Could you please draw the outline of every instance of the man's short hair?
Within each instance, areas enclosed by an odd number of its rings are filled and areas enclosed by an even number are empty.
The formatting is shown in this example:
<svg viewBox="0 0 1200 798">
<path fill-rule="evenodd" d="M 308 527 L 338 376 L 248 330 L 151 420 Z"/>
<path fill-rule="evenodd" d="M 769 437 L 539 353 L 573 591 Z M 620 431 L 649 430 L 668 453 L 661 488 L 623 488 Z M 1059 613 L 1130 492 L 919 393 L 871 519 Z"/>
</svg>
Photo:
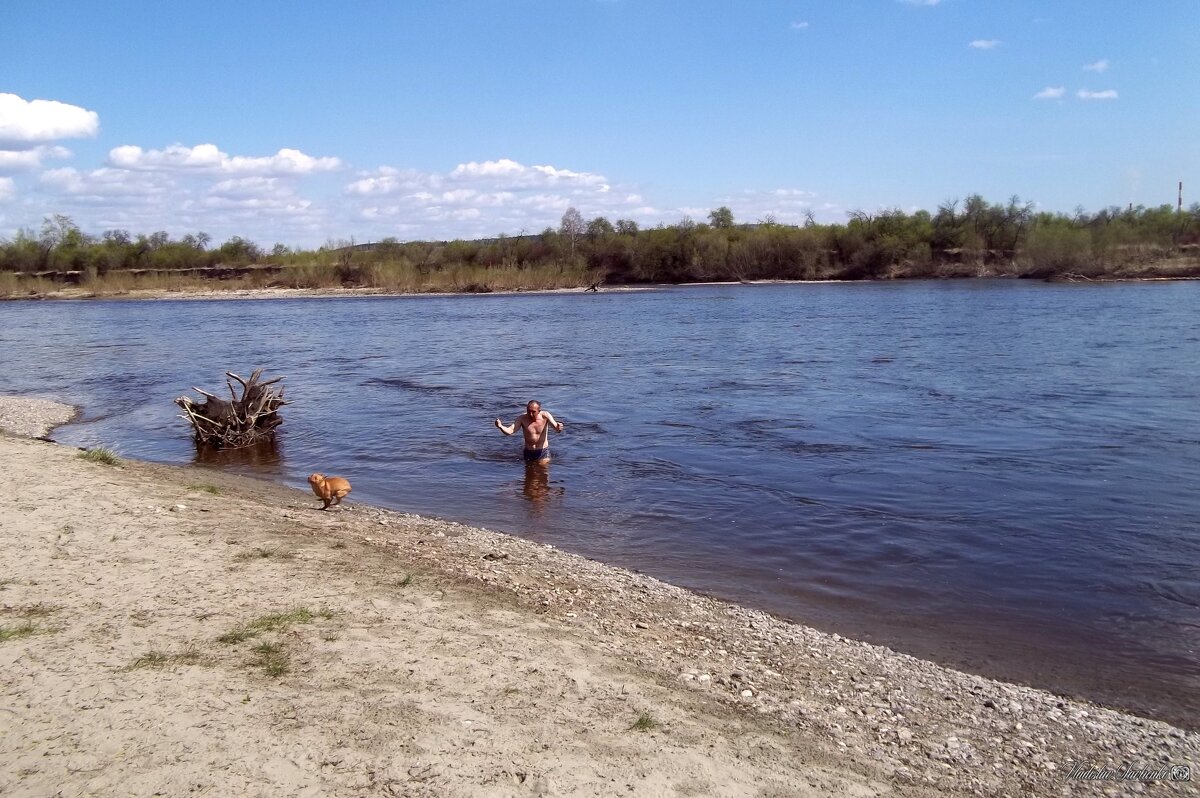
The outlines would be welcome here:
<svg viewBox="0 0 1200 798">
<path fill-rule="evenodd" d="M 540 409 L 540 403 L 537 399 L 532 399 L 527 402 L 527 409 L 533 405 L 537 405 Z"/>
</svg>

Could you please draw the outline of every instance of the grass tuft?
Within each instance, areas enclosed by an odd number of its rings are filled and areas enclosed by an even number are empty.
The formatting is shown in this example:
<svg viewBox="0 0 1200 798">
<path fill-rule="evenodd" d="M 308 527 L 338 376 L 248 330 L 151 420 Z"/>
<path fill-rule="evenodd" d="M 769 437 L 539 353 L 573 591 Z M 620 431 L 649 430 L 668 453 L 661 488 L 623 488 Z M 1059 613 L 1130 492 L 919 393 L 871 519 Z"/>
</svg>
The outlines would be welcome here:
<svg viewBox="0 0 1200 798">
<path fill-rule="evenodd" d="M 307 608 L 300 607 L 287 612 L 263 616 L 218 637 L 216 641 L 229 644 L 235 644 L 259 636 L 265 632 L 286 630 L 290 625 L 311 623 L 317 615 Z M 322 612 L 331 612 L 324 609 Z M 323 614 L 321 617 L 330 617 Z"/>
<path fill-rule="evenodd" d="M 259 633 L 245 627 L 239 627 L 217 637 L 217 642 L 228 644 L 236 644 L 255 637 Z"/>
<path fill-rule="evenodd" d="M 290 670 L 290 663 L 285 659 L 272 657 L 263 662 L 263 668 L 265 673 L 269 676 L 276 678 L 283 676 Z"/>
<path fill-rule="evenodd" d="M 161 667 L 169 663 L 170 659 L 169 655 L 158 651 L 150 651 L 133 661 L 128 667 L 128 669 L 136 669 L 146 667 Z"/>
<path fill-rule="evenodd" d="M 221 489 L 215 485 L 205 483 L 188 486 L 190 490 L 205 492 L 214 495 L 221 495 Z"/>
<path fill-rule="evenodd" d="M 86 449 L 78 455 L 79 458 L 90 462 L 116 466 L 120 464 L 120 460 L 113 449 L 105 447 L 95 447 Z"/>
<path fill-rule="evenodd" d="M 236 554 L 233 558 L 238 561 L 243 561 L 272 558 L 285 560 L 296 558 L 293 552 L 270 548 L 255 547 L 254 549 Z"/>
<path fill-rule="evenodd" d="M 20 625 L 14 627 L 0 626 L 0 642 L 32 636 L 42 632 L 34 623 L 28 621 Z"/>
<path fill-rule="evenodd" d="M 660 724 L 648 713 L 643 711 L 629 728 L 630 731 L 647 732 L 659 728 Z"/>
<path fill-rule="evenodd" d="M 56 606 L 40 602 L 39 603 L 25 606 L 0 608 L 0 615 L 8 614 L 27 619 L 32 618 L 46 617 L 60 610 L 60 608 Z"/>
<path fill-rule="evenodd" d="M 397 588 L 403 588 L 408 586 L 412 583 L 414 578 L 412 573 L 406 573 L 404 577 L 400 580 L 394 583 Z"/>
<path fill-rule="evenodd" d="M 264 642 L 255 646 L 252 650 L 256 656 L 252 664 L 263 669 L 267 675 L 277 679 L 290 671 L 290 660 L 285 646 L 281 643 Z"/>
<path fill-rule="evenodd" d="M 125 670 L 132 670 L 149 667 L 154 668 L 163 667 L 173 664 L 182 664 L 189 665 L 204 664 L 205 658 L 198 648 L 190 646 L 180 652 L 172 654 L 152 650 L 134 660 Z"/>
<path fill-rule="evenodd" d="M 285 613 L 263 616 L 250 623 L 251 627 L 266 631 L 273 631 L 284 629 L 293 624 L 310 624 L 316 615 L 310 610 L 300 607 Z"/>
</svg>

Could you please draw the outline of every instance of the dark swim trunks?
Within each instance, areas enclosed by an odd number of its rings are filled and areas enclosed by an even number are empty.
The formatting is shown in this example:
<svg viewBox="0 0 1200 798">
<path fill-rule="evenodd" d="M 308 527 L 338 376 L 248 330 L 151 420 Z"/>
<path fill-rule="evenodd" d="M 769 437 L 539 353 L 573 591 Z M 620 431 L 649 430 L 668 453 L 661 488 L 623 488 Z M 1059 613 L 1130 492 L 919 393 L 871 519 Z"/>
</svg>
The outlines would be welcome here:
<svg viewBox="0 0 1200 798">
<path fill-rule="evenodd" d="M 549 447 L 540 449 L 523 449 L 523 461 L 529 463 L 536 462 L 549 459 L 550 455 Z"/>
</svg>

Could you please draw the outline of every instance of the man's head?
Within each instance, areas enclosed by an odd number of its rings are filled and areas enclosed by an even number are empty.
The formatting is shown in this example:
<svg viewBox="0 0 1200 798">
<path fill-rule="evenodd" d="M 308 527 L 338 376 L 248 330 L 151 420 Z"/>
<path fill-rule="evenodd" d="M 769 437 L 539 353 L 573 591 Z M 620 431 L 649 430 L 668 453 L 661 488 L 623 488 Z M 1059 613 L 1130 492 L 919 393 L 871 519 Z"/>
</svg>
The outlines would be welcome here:
<svg viewBox="0 0 1200 798">
<path fill-rule="evenodd" d="M 540 410 L 540 403 L 536 400 L 530 400 L 527 404 L 527 413 L 530 418 L 536 417 Z"/>
</svg>

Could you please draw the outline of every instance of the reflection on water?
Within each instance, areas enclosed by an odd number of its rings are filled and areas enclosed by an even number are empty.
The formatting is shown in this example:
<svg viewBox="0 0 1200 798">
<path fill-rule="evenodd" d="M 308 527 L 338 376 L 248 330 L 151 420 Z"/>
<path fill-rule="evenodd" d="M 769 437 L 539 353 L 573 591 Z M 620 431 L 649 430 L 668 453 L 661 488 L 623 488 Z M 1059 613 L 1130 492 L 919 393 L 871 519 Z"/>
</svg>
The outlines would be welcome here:
<svg viewBox="0 0 1200 798">
<path fill-rule="evenodd" d="M 278 437 L 273 437 L 247 446 L 234 448 L 225 447 L 219 448 L 199 443 L 195 443 L 193 464 L 214 467 L 238 468 L 269 476 L 277 476 L 284 473 L 284 464 L 283 447 Z"/>
<path fill-rule="evenodd" d="M 551 466 L 549 462 L 533 462 L 524 464 L 525 470 L 523 488 L 524 498 L 529 502 L 533 516 L 540 516 L 546 509 L 552 498 L 562 496 L 565 492 L 565 488 L 561 486 L 552 487 L 550 479 Z"/>
<path fill-rule="evenodd" d="M 53 436 L 69 445 L 107 445 L 127 456 L 253 473 L 301 488 L 314 471 L 350 478 L 356 500 L 551 540 L 558 546 L 817 625 L 987 673 L 1056 688 L 1195 726 L 1200 715 L 1200 372 L 1200 283 L 1048 286 L 1012 280 L 848 285 L 696 287 L 624 294 L 173 302 L 4 303 L 0 308 L 0 392 L 48 394 L 82 406 L 82 418 Z M 289 403 L 275 448 L 198 453 L 171 400 L 189 387 L 258 366 L 285 375 Z M 492 422 L 533 397 L 565 424 L 551 469 L 517 471 L 519 449 Z M 218 332 L 251 323 L 280 332 L 243 341 Z M 336 338 L 337 356 L 311 356 Z M 133 361 L 153 366 L 131 375 Z"/>
</svg>

